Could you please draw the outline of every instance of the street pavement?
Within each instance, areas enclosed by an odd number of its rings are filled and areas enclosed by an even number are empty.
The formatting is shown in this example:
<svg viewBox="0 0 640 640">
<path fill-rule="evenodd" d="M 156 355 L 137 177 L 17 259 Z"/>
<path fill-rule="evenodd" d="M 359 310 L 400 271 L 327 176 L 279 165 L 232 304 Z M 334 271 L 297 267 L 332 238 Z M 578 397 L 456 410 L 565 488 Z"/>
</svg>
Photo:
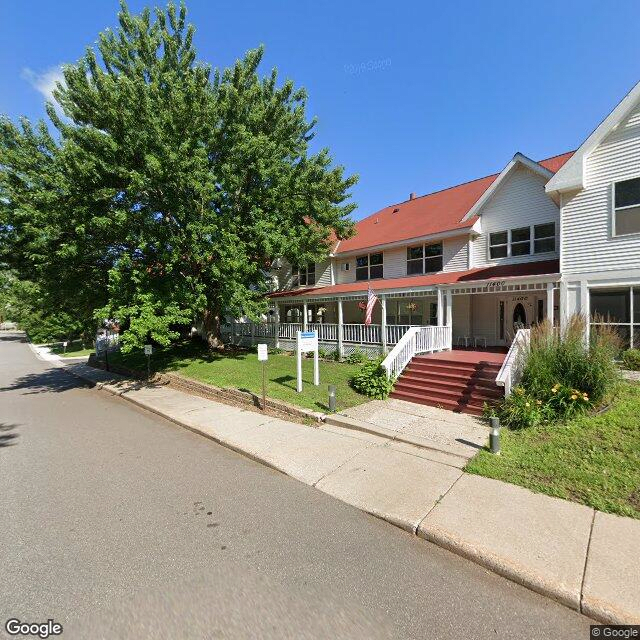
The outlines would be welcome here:
<svg viewBox="0 0 640 640">
<path fill-rule="evenodd" d="M 64 626 L 63 638 L 431 638 L 587 638 L 590 621 L 577 613 L 308 486 L 117 398 L 87 387 L 64 370 L 37 360 L 18 334 L 0 333 L 0 635 L 8 618 L 37 623 L 52 618 Z"/>
</svg>

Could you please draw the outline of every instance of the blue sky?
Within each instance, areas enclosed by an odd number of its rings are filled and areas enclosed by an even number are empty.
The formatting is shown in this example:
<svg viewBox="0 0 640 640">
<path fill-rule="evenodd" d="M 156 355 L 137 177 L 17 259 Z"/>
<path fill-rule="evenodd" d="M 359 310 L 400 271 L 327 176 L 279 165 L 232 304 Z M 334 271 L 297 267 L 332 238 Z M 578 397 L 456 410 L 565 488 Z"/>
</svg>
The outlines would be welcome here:
<svg viewBox="0 0 640 640">
<path fill-rule="evenodd" d="M 265 72 L 274 67 L 310 92 L 309 114 L 318 116 L 317 144 L 329 147 L 335 160 L 361 177 L 352 194 L 359 205 L 355 217 L 363 217 L 386 205 L 406 199 L 411 191 L 423 194 L 501 170 L 517 150 L 537 160 L 576 148 L 640 77 L 640 2 L 633 0 L 514 3 L 510 2 L 348 2 L 295 0 L 289 2 L 189 0 L 189 18 L 197 27 L 195 42 L 201 59 L 215 66 L 227 66 L 248 49 L 262 43 L 266 46 Z M 118 5 L 114 0 L 67 0 L 24 2 L 0 0 L 0 112 L 15 118 L 22 113 L 34 119 L 43 115 L 43 95 L 61 63 L 76 61 L 104 27 L 115 25 Z M 129 6 L 135 11 L 150 3 L 131 0 Z"/>
</svg>

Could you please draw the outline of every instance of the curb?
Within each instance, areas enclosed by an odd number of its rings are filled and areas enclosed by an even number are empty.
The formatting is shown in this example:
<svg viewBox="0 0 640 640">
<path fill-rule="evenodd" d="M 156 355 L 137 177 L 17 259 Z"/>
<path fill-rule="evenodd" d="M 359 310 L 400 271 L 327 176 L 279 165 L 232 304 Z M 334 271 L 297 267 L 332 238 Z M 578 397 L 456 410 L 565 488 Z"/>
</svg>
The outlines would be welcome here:
<svg viewBox="0 0 640 640">
<path fill-rule="evenodd" d="M 502 577 L 531 590 L 583 615 L 604 624 L 625 624 L 629 622 L 622 619 L 612 620 L 613 616 L 601 613 L 594 607 L 588 607 L 588 614 L 581 608 L 582 593 L 575 597 L 564 589 L 538 579 L 523 567 L 509 566 L 502 561 L 485 554 L 481 554 L 470 545 L 461 540 L 456 539 L 444 533 L 420 531 L 419 526 L 414 535 L 468 560 Z M 60 365 L 71 375 L 88 383 L 93 387 L 119 397 L 135 405 L 194 433 L 204 437 L 226 448 L 263 465 L 284 475 L 288 474 L 272 464 L 198 428 L 187 424 L 164 412 L 126 395 L 128 390 L 120 390 L 106 382 L 98 382 Z M 354 420 L 349 428 L 379 435 L 385 430 L 395 435 L 397 433 L 381 428 L 379 432 L 371 429 L 371 425 Z M 390 518 L 360 509 L 403 530 L 408 531 Z M 326 416 L 328 424 L 345 427 L 347 421 L 343 422 L 335 416 Z M 362 428 L 364 424 L 368 428 Z"/>
</svg>

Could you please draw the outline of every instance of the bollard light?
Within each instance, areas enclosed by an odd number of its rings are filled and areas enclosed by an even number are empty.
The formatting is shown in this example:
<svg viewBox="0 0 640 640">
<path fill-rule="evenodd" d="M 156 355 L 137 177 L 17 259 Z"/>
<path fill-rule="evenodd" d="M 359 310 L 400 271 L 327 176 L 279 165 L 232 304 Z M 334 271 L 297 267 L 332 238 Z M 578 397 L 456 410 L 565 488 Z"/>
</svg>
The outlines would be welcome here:
<svg viewBox="0 0 640 640">
<path fill-rule="evenodd" d="M 328 385 L 329 401 L 329 409 L 332 413 L 336 411 L 336 385 Z"/>
<path fill-rule="evenodd" d="M 500 421 L 498 417 L 490 417 L 490 452 L 496 455 L 500 455 Z"/>
</svg>

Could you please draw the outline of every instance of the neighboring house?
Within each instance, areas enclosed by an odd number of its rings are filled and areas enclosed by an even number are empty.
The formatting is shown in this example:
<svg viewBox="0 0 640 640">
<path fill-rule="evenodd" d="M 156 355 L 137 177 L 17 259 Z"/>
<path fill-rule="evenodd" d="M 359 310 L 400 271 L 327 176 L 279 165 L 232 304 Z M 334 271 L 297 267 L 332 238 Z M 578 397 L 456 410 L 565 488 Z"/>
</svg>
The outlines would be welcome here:
<svg viewBox="0 0 640 640">
<path fill-rule="evenodd" d="M 617 325 L 629 343 L 640 346 L 640 83 L 612 112 L 578 150 L 536 162 L 518 152 L 500 173 L 393 204 L 359 221 L 353 237 L 336 243 L 325 263 L 292 267 L 282 262 L 273 273 L 274 291 L 270 296 L 273 306 L 266 324 L 234 329 L 235 335 L 271 338 L 289 347 L 297 329 L 316 328 L 323 347 L 347 353 L 356 348 L 387 352 L 411 326 L 451 326 L 452 346 L 509 347 L 517 330 L 542 321 L 563 322 L 571 313 L 595 314 Z M 371 325 L 365 327 L 363 306 L 370 286 L 379 298 Z"/>
</svg>

